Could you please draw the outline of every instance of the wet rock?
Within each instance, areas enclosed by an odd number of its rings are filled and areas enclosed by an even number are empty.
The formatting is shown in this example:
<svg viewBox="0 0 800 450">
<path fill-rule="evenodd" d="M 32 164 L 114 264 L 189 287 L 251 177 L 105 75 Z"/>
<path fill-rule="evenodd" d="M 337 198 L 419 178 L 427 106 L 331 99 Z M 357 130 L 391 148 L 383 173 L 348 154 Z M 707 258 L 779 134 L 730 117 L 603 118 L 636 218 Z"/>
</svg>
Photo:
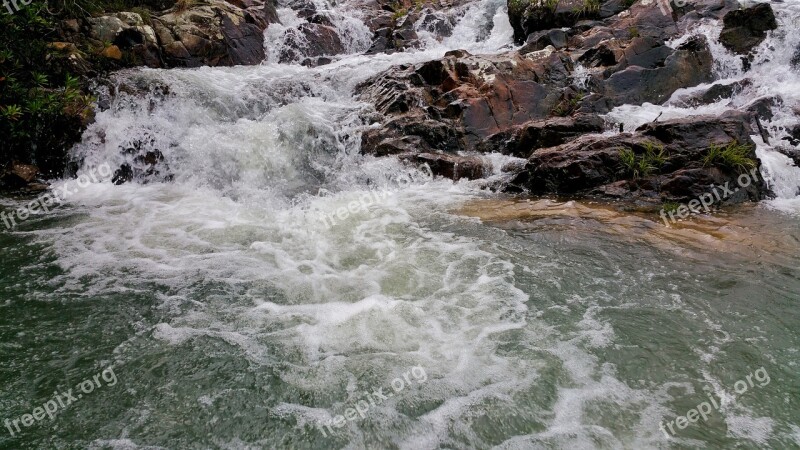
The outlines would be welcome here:
<svg viewBox="0 0 800 450">
<path fill-rule="evenodd" d="M 561 49 L 567 46 L 568 35 L 561 29 L 552 29 L 550 30 L 545 30 L 533 33 L 527 37 L 525 45 L 519 50 L 520 54 L 526 54 L 537 51 L 543 50 L 550 46 L 556 49 Z"/>
<path fill-rule="evenodd" d="M 782 139 L 788 141 L 791 145 L 796 146 L 800 146 L 800 123 L 787 130 L 788 135 Z"/>
<path fill-rule="evenodd" d="M 647 69 L 640 66 L 631 66 L 622 71 L 615 73 L 606 80 L 604 94 L 617 106 L 624 104 L 641 104 L 646 102 L 660 104 L 667 100 L 677 89 L 695 86 L 699 84 L 714 81 L 712 72 L 713 58 L 704 37 L 695 37 L 682 45 L 664 61 L 664 66 L 652 69 Z"/>
<path fill-rule="evenodd" d="M 156 140 L 152 137 L 146 136 L 141 138 L 134 139 L 120 148 L 121 154 L 125 156 L 126 161 L 113 173 L 112 180 L 114 184 L 119 185 L 130 182 L 145 184 L 152 182 L 170 182 L 174 178 L 162 152 L 156 148 Z"/>
<path fill-rule="evenodd" d="M 18 189 L 26 186 L 33 182 L 39 173 L 39 168 L 33 165 L 23 163 L 16 161 L 11 161 L 2 171 L 0 174 L 0 188 L 5 189 Z"/>
<path fill-rule="evenodd" d="M 317 65 L 320 61 L 315 57 L 330 56 L 339 54 L 344 52 L 344 46 L 335 28 L 329 26 L 312 23 L 304 23 L 299 26 L 296 33 L 291 35 L 286 43 L 286 48 L 281 54 L 279 60 L 282 63 L 286 63 L 304 60 L 303 65 Z"/>
<path fill-rule="evenodd" d="M 427 8 L 421 13 L 421 18 L 418 22 L 419 30 L 424 31 L 429 33 L 439 40 L 452 35 L 455 24 L 453 20 L 452 16 Z"/>
<path fill-rule="evenodd" d="M 487 167 L 486 163 L 481 158 L 474 156 L 459 156 L 440 153 L 422 153 L 420 154 L 405 154 L 400 156 L 400 159 L 420 165 L 427 165 L 431 170 L 434 175 L 451 179 L 456 181 L 463 178 L 470 179 L 479 179 L 491 172 L 491 167 Z"/>
<path fill-rule="evenodd" d="M 622 59 L 626 66 L 638 66 L 647 69 L 653 69 L 664 66 L 667 60 L 674 52 L 671 48 L 662 42 L 650 37 L 637 37 L 632 40 L 628 46 L 624 49 Z"/>
<path fill-rule="evenodd" d="M 194 6 L 187 10 L 173 10 L 152 19 L 153 29 L 160 45 L 165 67 L 195 67 L 204 65 L 213 66 L 250 65 L 262 63 L 265 55 L 263 34 L 268 24 L 278 21 L 274 6 L 270 1 L 265 2 L 239 3 L 246 8 L 220 0 L 209 0 Z"/>
<path fill-rule="evenodd" d="M 553 0 L 534 1 L 522 0 L 507 0 L 509 19 L 514 32 L 514 38 L 516 42 L 522 44 L 530 33 L 556 28 L 571 27 L 583 19 L 600 18 L 600 8 L 603 2 L 598 1 L 570 0 L 557 1 Z"/>
<path fill-rule="evenodd" d="M 102 45 L 101 55 L 109 59 L 120 61 L 127 55 L 131 65 L 146 65 L 150 67 L 161 67 L 159 44 L 154 29 L 149 24 L 145 24 L 142 18 L 139 14 L 128 12 L 121 12 L 113 15 L 107 15 L 88 19 L 89 25 L 89 37 Z"/>
<path fill-rule="evenodd" d="M 540 194 L 549 193 L 576 193 L 607 184 L 616 179 L 620 162 L 619 151 L 624 144 L 633 145 L 633 141 L 622 138 L 612 139 L 586 136 L 560 146 L 535 150 L 529 159 L 525 171 L 518 175 L 509 185 L 510 190 L 518 189 Z"/>
<path fill-rule="evenodd" d="M 439 60 L 393 68 L 361 85 L 358 89 L 361 98 L 374 104 L 379 112 L 387 116 L 384 127 L 374 133 L 384 134 L 376 143 L 388 138 L 394 139 L 409 135 L 421 137 L 426 148 L 445 151 L 485 149 L 488 138 L 530 121 L 546 119 L 562 98 L 561 86 L 570 83 L 569 70 L 571 63 L 563 54 L 521 55 L 517 52 L 492 56 L 474 56 L 462 51 L 456 51 Z M 367 152 L 374 151 L 374 145 L 362 148 Z"/>
<path fill-rule="evenodd" d="M 781 106 L 784 103 L 780 97 L 769 96 L 756 99 L 744 106 L 744 110 L 749 112 L 759 119 L 771 122 L 774 116 L 773 109 Z"/>
<path fill-rule="evenodd" d="M 750 146 L 750 158 L 757 161 L 754 144 L 750 138 L 752 131 L 747 122 L 748 113 L 731 113 L 720 117 L 702 116 L 643 125 L 634 133 L 626 133 L 612 136 L 588 135 L 559 146 L 535 150 L 529 158 L 525 170 L 516 177 L 509 186 L 510 191 L 524 190 L 540 194 L 583 194 L 646 202 L 685 201 L 708 192 L 709 184 L 735 184 L 739 174 L 738 169 L 713 164 L 706 166 L 704 159 L 712 145 L 722 146 L 734 143 Z M 763 199 L 767 187 L 759 180 L 728 198 L 728 203 Z M 659 154 L 659 159 L 653 159 L 646 165 L 647 171 L 642 173 L 638 167 L 625 165 L 622 156 L 623 151 L 631 152 L 636 162 L 648 155 Z"/>
<path fill-rule="evenodd" d="M 558 146 L 590 133 L 601 133 L 604 129 L 604 120 L 596 115 L 581 115 L 576 118 L 568 117 L 553 118 L 542 121 L 532 121 L 523 125 L 511 141 L 504 153 L 514 156 L 528 158 L 536 149 Z"/>
<path fill-rule="evenodd" d="M 778 25 L 772 7 L 766 3 L 761 3 L 751 8 L 732 11 L 726 14 L 723 20 L 724 26 L 719 38 L 721 43 L 728 49 L 739 54 L 746 54 L 766 39 L 766 32 L 777 29 Z"/>
<path fill-rule="evenodd" d="M 613 66 L 617 64 L 622 54 L 621 49 L 614 43 L 603 43 L 590 49 L 578 58 L 578 62 L 589 68 L 598 67 Z"/>
<path fill-rule="evenodd" d="M 800 167 L 800 149 L 796 148 L 790 148 L 782 146 L 776 146 L 775 149 L 779 152 L 785 155 L 790 158 L 793 162 L 795 166 Z M 796 146 L 799 144 L 792 144 Z"/>
<path fill-rule="evenodd" d="M 117 60 L 122 60 L 122 53 L 120 49 L 115 45 L 110 46 L 105 48 L 101 53 L 101 55 L 107 58 Z"/>
<path fill-rule="evenodd" d="M 797 49 L 794 54 L 791 60 L 791 62 L 792 66 L 796 68 L 800 68 L 800 45 L 798 45 Z"/>
<path fill-rule="evenodd" d="M 752 80 L 748 79 L 744 79 L 736 82 L 726 84 L 722 83 L 716 83 L 705 90 L 688 97 L 677 102 L 680 105 L 684 107 L 696 107 L 698 106 L 712 104 L 724 99 L 728 99 L 741 92 L 748 87 L 752 85 Z"/>
</svg>

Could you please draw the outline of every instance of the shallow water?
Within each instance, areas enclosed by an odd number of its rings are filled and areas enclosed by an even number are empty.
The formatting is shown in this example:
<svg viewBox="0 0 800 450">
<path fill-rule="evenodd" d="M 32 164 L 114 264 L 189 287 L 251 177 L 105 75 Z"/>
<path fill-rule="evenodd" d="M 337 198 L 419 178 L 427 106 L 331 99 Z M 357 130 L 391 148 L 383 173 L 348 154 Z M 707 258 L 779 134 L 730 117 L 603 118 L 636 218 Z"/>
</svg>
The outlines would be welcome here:
<svg viewBox="0 0 800 450">
<path fill-rule="evenodd" d="M 7 428 L 0 433 L 2 448 L 731 448 L 800 448 L 799 358 L 800 227 L 793 197 L 723 211 L 667 227 L 652 213 L 621 210 L 620 205 L 543 199 L 509 199 L 480 190 L 481 183 L 436 180 L 394 161 L 360 156 L 357 149 L 369 107 L 353 99 L 354 85 L 393 64 L 434 59 L 453 47 L 493 53 L 512 46 L 502 3 L 491 0 L 467 6 L 455 38 L 407 54 L 363 56 L 355 38 L 352 54 L 319 69 L 269 63 L 256 67 L 129 71 L 116 76 L 116 84 L 169 87 L 170 95 L 118 95 L 73 151 L 85 167 L 124 162 L 118 148 L 138 139 L 163 151 L 175 176 L 174 182 L 114 186 L 107 180 L 77 190 L 66 205 L 0 233 L 0 361 L 0 420 L 18 418 L 51 399 L 112 366 L 116 382 L 100 380 L 93 391 L 12 436 Z M 707 400 L 709 388 L 721 408 L 669 438 L 658 428 Z M 737 395 L 736 386 L 760 369 L 769 376 Z M 788 186 L 795 180 L 788 165 L 782 173 Z M 644 109 L 617 110 L 630 118 Z"/>
</svg>

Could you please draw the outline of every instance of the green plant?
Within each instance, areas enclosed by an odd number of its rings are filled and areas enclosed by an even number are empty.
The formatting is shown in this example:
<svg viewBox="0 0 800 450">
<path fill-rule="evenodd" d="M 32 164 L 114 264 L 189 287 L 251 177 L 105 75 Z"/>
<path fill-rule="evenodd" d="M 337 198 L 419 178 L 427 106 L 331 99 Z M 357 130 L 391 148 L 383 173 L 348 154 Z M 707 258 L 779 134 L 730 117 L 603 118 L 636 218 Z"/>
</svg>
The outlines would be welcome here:
<svg viewBox="0 0 800 450">
<path fill-rule="evenodd" d="M 631 147 L 624 147 L 619 150 L 619 155 L 621 167 L 623 173 L 631 176 L 635 179 L 647 177 L 660 170 L 665 165 L 669 158 L 667 153 L 663 146 L 650 141 L 647 141 L 642 144 L 644 150 L 641 155 L 637 155 Z"/>
<path fill-rule="evenodd" d="M 555 12 L 558 6 L 560 0 L 509 0 L 508 7 L 510 12 L 514 14 L 521 14 L 530 8 L 533 10 L 549 13 L 551 14 Z"/>
<path fill-rule="evenodd" d="M 624 172 L 629 173 L 635 172 L 636 164 L 636 156 L 632 149 L 628 147 L 624 147 L 619 149 L 619 153 L 620 163 Z"/>
<path fill-rule="evenodd" d="M 628 29 L 629 35 L 631 39 L 639 37 L 640 35 L 639 31 L 637 27 L 631 27 Z"/>
<path fill-rule="evenodd" d="M 665 149 L 662 144 L 657 144 L 651 141 L 647 141 L 642 144 L 645 150 L 645 158 L 649 160 L 653 165 L 660 169 L 660 168 L 664 166 L 669 158 L 667 153 Z"/>
<path fill-rule="evenodd" d="M 193 6 L 195 2 L 195 0 L 178 0 L 175 4 L 175 10 L 179 12 L 182 12 L 187 10 Z"/>
<path fill-rule="evenodd" d="M 664 202 L 662 206 L 662 210 L 666 213 L 674 212 L 677 211 L 681 204 L 676 202 Z"/>
<path fill-rule="evenodd" d="M 394 1 L 390 6 L 393 12 L 392 19 L 394 21 L 396 21 L 404 16 L 408 13 L 408 9 L 402 3 L 398 1 Z"/>
<path fill-rule="evenodd" d="M 567 98 L 563 98 L 551 111 L 552 115 L 560 117 L 566 117 L 572 115 L 577 109 L 579 104 L 585 97 L 584 93 L 579 93 L 575 95 Z"/>
<path fill-rule="evenodd" d="M 589 16 L 595 14 L 599 12 L 602 5 L 601 0 L 583 0 L 583 4 L 580 8 L 576 8 L 573 12 L 579 16 Z"/>
<path fill-rule="evenodd" d="M 150 10 L 146 8 L 140 7 L 132 7 L 134 8 L 130 8 L 130 11 L 134 13 L 139 14 L 142 18 L 145 24 L 149 24 L 151 22 L 152 14 Z"/>
<path fill-rule="evenodd" d="M 50 43 L 58 38 L 54 24 L 60 17 L 65 17 L 71 9 L 81 15 L 89 5 L 85 2 L 67 2 L 59 0 L 46 3 L 33 3 L 28 5 L 18 2 L 20 8 L 13 14 L 0 14 L 0 133 L 3 137 L 3 151 L 0 157 L 0 166 L 11 160 L 36 163 L 45 175 L 61 175 L 66 151 L 80 136 L 83 125 L 91 112 L 90 104 L 82 94 L 81 85 L 77 77 L 70 74 L 73 67 L 58 50 L 49 47 Z"/>
<path fill-rule="evenodd" d="M 752 147 L 745 144 L 741 144 L 736 141 L 733 141 L 726 146 L 712 145 L 708 150 L 703 160 L 703 166 L 706 167 L 713 165 L 718 165 L 732 169 L 742 173 L 757 167 L 757 162 L 749 156 L 752 151 Z"/>
</svg>

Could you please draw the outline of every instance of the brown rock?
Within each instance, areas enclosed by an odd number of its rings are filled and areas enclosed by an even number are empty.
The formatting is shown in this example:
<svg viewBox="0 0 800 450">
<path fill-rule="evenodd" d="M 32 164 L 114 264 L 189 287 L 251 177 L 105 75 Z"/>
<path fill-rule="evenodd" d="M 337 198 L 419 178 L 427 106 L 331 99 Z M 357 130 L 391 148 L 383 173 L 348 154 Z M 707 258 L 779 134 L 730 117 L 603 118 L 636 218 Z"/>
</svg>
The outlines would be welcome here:
<svg viewBox="0 0 800 450">
<path fill-rule="evenodd" d="M 101 56 L 111 59 L 118 60 L 122 60 L 122 53 L 120 49 L 115 45 L 111 45 L 101 50 Z"/>
</svg>

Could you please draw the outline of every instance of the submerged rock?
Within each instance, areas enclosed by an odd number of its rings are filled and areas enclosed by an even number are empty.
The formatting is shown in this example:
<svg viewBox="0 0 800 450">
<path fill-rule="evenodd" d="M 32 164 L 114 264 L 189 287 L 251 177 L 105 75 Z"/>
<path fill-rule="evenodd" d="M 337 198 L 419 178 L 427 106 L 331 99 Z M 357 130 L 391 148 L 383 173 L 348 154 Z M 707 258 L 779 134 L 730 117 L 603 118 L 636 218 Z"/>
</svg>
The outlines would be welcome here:
<svg viewBox="0 0 800 450">
<path fill-rule="evenodd" d="M 427 165 L 430 169 L 433 175 L 440 176 L 454 180 L 465 178 L 470 180 L 483 178 L 486 174 L 490 173 L 491 169 L 481 158 L 474 156 L 463 156 L 451 155 L 440 153 L 429 153 L 413 154 L 408 154 L 400 155 L 400 159 L 406 161 L 422 165 Z"/>
</svg>

